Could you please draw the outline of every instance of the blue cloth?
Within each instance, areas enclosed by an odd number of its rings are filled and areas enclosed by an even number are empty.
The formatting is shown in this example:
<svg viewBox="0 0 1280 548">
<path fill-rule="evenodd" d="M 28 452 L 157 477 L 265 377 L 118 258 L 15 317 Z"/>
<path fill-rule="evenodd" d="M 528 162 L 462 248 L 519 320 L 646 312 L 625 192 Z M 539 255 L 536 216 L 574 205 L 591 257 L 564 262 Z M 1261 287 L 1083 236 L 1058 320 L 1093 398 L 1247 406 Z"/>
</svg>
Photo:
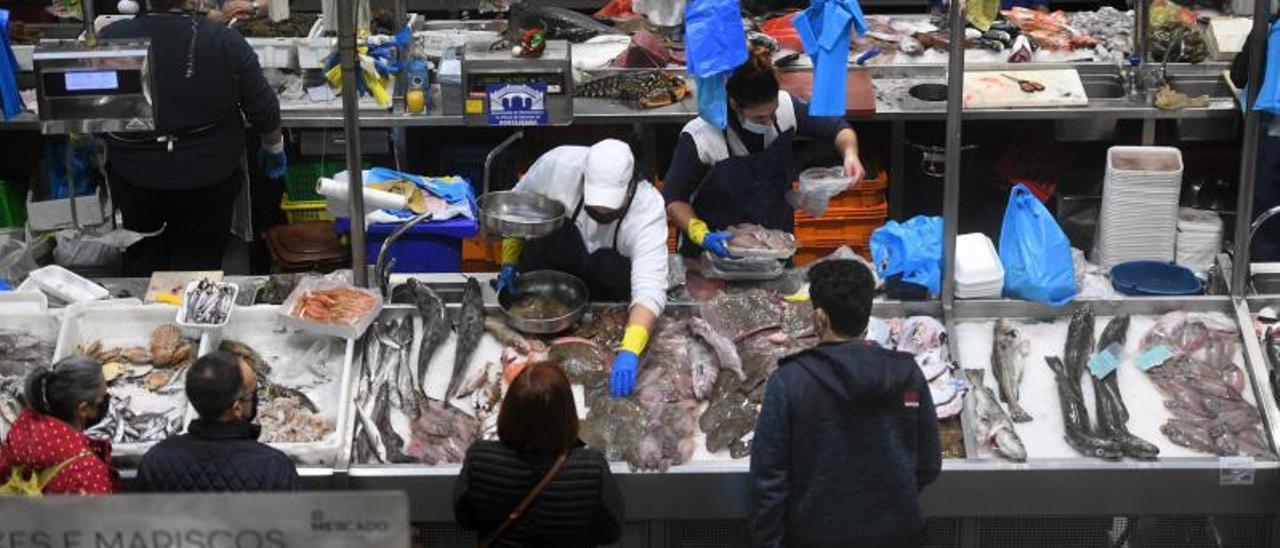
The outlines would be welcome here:
<svg viewBox="0 0 1280 548">
<path fill-rule="evenodd" d="M 460 177 L 454 178 L 429 178 L 385 168 L 376 167 L 368 170 L 365 184 L 396 180 L 409 180 L 419 187 L 442 199 L 451 204 L 459 203 L 465 201 L 474 203 L 475 199 L 470 183 Z"/>
<path fill-rule="evenodd" d="M 813 0 L 809 8 L 794 17 L 792 21 L 807 54 L 812 58 L 814 66 L 814 78 L 809 110 L 810 116 L 844 116 L 846 112 L 846 95 L 848 58 L 851 28 L 861 35 L 867 31 L 867 23 L 857 0 Z"/>
<path fill-rule="evenodd" d="M 1 113 L 6 121 L 24 111 L 26 107 L 20 95 L 16 79 L 19 71 L 18 63 L 10 45 L 9 28 L 9 10 L 0 9 L 0 61 L 0 108 Z"/>
<path fill-rule="evenodd" d="M 727 95 L 726 83 L 730 72 L 723 72 L 709 76 L 694 76 L 698 105 L 699 116 L 712 125 L 720 129 L 726 129 L 728 118 Z"/>
<path fill-rule="evenodd" d="M 1259 92 L 1255 108 L 1274 114 L 1280 114 L 1280 25 L 1273 24 L 1268 38 L 1263 80 Z"/>
<path fill-rule="evenodd" d="M 901 223 L 891 220 L 873 232 L 870 243 L 873 261 L 881 278 L 885 280 L 901 273 L 903 281 L 926 287 L 935 296 L 940 294 L 942 258 L 942 217 L 917 216 Z"/>
<path fill-rule="evenodd" d="M 841 546 L 900 548 L 920 545 L 925 528 L 918 501 L 919 491 L 938 477 L 941 467 L 939 429 L 930 390 L 922 372 L 909 355 L 859 341 L 827 343 L 780 360 L 778 370 L 769 378 L 752 444 L 750 464 L 753 507 L 753 547 Z"/>
</svg>

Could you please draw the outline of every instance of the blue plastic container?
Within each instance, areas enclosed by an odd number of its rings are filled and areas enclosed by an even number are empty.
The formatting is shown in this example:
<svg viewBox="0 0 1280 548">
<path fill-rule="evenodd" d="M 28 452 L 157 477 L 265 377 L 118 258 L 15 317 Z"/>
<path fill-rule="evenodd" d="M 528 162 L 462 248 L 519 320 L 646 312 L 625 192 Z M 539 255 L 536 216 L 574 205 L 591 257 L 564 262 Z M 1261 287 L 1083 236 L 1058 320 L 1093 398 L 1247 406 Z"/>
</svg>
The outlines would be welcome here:
<svg viewBox="0 0 1280 548">
<path fill-rule="evenodd" d="M 1200 294 L 1203 290 L 1203 284 L 1191 270 L 1173 263 L 1154 261 L 1132 261 L 1115 265 L 1111 270 L 1112 285 L 1118 291 L 1127 295 L 1142 296 L 1171 296 Z"/>
<path fill-rule="evenodd" d="M 479 229 L 477 222 L 469 219 L 456 218 L 452 220 L 421 223 L 402 236 L 390 250 L 389 255 L 395 259 L 393 272 L 414 273 L 449 273 L 461 271 L 462 261 L 461 240 L 477 236 Z M 379 250 L 386 239 L 400 224 L 371 224 L 367 231 L 366 254 L 368 264 L 374 264 L 377 260 Z M 350 218 L 337 218 L 334 224 L 335 233 L 346 236 L 350 231 Z"/>
</svg>

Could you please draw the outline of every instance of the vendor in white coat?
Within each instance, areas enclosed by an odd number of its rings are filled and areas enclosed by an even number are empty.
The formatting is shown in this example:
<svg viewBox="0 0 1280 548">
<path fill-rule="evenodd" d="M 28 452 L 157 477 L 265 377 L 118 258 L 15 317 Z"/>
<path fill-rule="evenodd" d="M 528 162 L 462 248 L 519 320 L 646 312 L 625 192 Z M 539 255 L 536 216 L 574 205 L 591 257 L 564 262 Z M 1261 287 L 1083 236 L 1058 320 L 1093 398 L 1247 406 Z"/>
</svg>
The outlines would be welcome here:
<svg viewBox="0 0 1280 548">
<path fill-rule="evenodd" d="M 590 147 L 562 146 L 545 153 L 532 166 L 513 190 L 536 193 L 562 202 L 571 219 L 560 230 L 546 237 L 527 241 L 511 238 L 503 240 L 502 267 L 498 282 L 499 292 L 518 286 L 518 271 L 550 269 L 575 275 L 587 283 L 593 301 L 630 301 L 629 324 L 612 366 L 611 393 L 616 397 L 628 396 L 634 388 L 640 355 L 647 344 L 651 329 L 665 307 L 667 282 L 667 227 L 664 198 L 651 184 L 634 176 L 634 157 L 628 144 L 610 138 Z"/>
</svg>

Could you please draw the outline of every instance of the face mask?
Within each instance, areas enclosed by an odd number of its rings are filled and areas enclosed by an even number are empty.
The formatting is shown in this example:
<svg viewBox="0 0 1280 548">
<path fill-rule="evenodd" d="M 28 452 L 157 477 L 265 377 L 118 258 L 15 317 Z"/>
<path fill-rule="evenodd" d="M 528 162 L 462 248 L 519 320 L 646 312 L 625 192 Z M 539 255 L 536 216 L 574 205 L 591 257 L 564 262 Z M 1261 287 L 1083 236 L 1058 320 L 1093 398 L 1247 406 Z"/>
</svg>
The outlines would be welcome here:
<svg viewBox="0 0 1280 548">
<path fill-rule="evenodd" d="M 95 415 L 92 419 L 86 420 L 84 427 L 86 429 L 92 428 L 100 423 L 107 418 L 110 408 L 110 397 L 106 397 L 98 404 Z"/>
<path fill-rule="evenodd" d="M 605 214 L 596 213 L 596 210 L 592 208 L 586 208 L 586 212 L 588 216 L 599 224 L 606 225 L 615 222 L 621 218 L 623 211 L 622 209 L 617 209 Z"/>
<path fill-rule="evenodd" d="M 739 116 L 740 120 L 740 124 L 743 129 L 751 133 L 759 135 L 764 135 L 771 127 L 771 125 L 759 124 L 743 117 Z"/>
</svg>

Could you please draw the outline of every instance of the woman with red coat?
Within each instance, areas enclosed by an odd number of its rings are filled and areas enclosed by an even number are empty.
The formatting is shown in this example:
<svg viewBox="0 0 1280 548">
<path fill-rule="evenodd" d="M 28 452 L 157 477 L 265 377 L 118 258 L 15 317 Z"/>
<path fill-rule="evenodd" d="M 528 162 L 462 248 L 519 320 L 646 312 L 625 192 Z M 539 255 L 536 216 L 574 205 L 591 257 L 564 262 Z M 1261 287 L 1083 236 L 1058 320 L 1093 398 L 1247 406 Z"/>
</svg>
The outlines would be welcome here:
<svg viewBox="0 0 1280 548">
<path fill-rule="evenodd" d="M 15 468 L 28 475 L 62 465 L 61 469 L 43 489 L 43 494 L 95 495 L 110 494 L 118 490 L 119 474 L 110 466 L 111 446 L 109 441 L 92 439 L 83 432 L 104 419 L 108 413 L 109 398 L 100 363 L 91 359 L 77 356 L 61 360 L 51 368 L 41 368 L 28 375 L 24 392 L 25 408 L 10 429 L 0 451 L 0 483 L 7 482 Z"/>
</svg>

